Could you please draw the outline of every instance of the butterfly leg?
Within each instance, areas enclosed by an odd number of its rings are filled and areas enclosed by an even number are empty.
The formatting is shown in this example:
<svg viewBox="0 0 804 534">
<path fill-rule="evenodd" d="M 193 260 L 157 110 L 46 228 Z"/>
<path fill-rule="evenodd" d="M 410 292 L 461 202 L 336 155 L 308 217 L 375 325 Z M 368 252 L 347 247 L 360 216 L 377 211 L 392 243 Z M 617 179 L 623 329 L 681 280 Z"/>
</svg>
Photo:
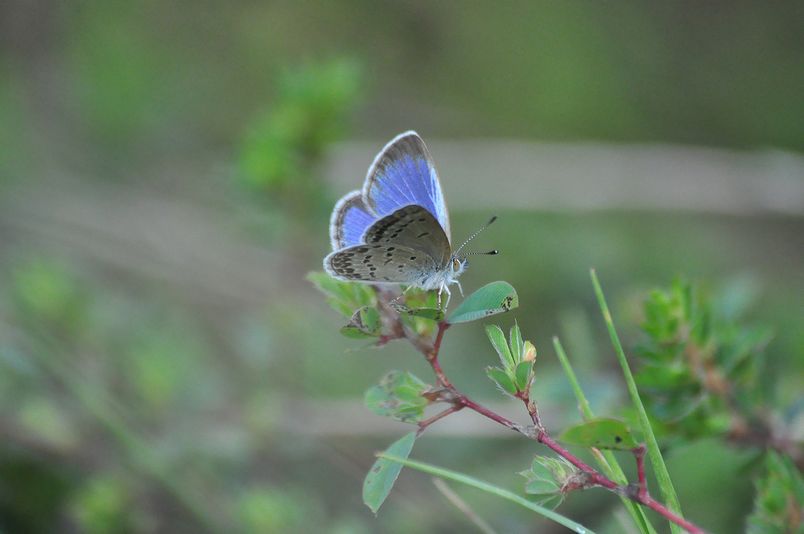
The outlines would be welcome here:
<svg viewBox="0 0 804 534">
<path fill-rule="evenodd" d="M 400 294 L 389 302 L 389 304 L 393 306 L 403 298 L 408 292 L 410 290 L 414 288 L 414 286 L 407 286 Z"/>
<path fill-rule="evenodd" d="M 446 296 L 446 301 L 444 305 L 444 309 L 448 308 L 449 303 L 451 295 L 451 293 L 447 285 L 445 284 L 440 287 L 439 292 L 439 308 L 441 307 L 440 302 L 441 291 L 446 292 L 447 298 Z"/>
<path fill-rule="evenodd" d="M 454 283 L 458 286 L 461 297 L 464 297 L 464 293 L 462 289 L 462 287 L 459 281 L 455 280 Z"/>
</svg>

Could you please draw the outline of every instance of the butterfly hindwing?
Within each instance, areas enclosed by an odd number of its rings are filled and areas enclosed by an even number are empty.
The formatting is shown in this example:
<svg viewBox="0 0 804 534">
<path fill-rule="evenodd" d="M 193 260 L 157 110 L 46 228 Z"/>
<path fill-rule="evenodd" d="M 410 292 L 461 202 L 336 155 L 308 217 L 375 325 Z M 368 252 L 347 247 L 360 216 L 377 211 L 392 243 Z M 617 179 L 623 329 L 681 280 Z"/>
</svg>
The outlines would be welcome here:
<svg viewBox="0 0 804 534">
<path fill-rule="evenodd" d="M 435 167 L 429 152 L 422 139 L 413 130 L 398 136 L 388 143 L 378 155 L 369 169 L 363 189 L 363 199 L 368 208 L 379 217 L 384 217 L 407 205 L 415 204 L 423 207 L 437 220 L 448 240 L 451 239 L 448 213 Z"/>
<path fill-rule="evenodd" d="M 377 244 L 361 244 L 331 253 L 324 259 L 324 266 L 328 274 L 341 279 L 364 282 L 414 284 L 428 276 L 436 267 L 432 258 L 423 252 L 399 245 Z"/>
<path fill-rule="evenodd" d="M 379 244 L 387 246 L 399 246 L 422 252 L 431 258 L 434 265 L 440 269 L 446 266 L 451 256 L 451 250 L 449 242 L 442 228 L 430 212 L 418 205 L 410 205 L 401 208 L 375 222 L 367 231 L 364 237 L 365 243 L 370 245 Z"/>
<path fill-rule="evenodd" d="M 361 243 L 362 237 L 369 226 L 377 219 L 364 204 L 361 191 L 353 191 L 340 199 L 333 210 L 330 223 L 330 237 L 333 250 L 336 250 Z"/>
</svg>

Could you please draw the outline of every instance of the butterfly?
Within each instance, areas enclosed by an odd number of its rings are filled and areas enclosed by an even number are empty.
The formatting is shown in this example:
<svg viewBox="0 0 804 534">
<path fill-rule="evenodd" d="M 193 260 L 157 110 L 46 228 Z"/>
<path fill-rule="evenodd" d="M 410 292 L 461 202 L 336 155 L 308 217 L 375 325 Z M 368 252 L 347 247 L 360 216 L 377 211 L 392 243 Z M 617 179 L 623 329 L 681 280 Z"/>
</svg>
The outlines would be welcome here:
<svg viewBox="0 0 804 534">
<path fill-rule="evenodd" d="M 467 255 L 459 255 L 463 246 L 494 221 L 494 217 L 456 250 L 452 250 L 449 218 L 437 172 L 430 154 L 422 138 L 412 130 L 394 137 L 378 154 L 369 168 L 362 190 L 351 191 L 336 203 L 331 216 L 330 235 L 333 252 L 326 256 L 323 263 L 327 273 L 336 279 L 381 285 L 394 284 L 438 291 L 439 308 L 442 293 L 447 293 L 447 305 L 451 294 L 448 286 L 455 284 L 463 292 L 457 279 L 468 266 Z M 483 254 L 497 254 L 496 250 Z"/>
</svg>

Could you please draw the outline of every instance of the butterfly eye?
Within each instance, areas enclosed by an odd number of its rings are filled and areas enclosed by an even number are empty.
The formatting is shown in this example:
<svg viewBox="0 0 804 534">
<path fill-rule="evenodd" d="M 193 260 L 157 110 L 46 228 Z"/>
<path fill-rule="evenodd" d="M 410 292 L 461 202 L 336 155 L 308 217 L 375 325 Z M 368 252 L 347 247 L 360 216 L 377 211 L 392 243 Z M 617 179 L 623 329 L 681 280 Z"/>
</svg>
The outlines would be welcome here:
<svg viewBox="0 0 804 534">
<path fill-rule="evenodd" d="M 455 258 L 454 260 L 453 258 L 452 267 L 453 271 L 459 271 L 461 267 L 461 263 L 459 259 Z"/>
</svg>

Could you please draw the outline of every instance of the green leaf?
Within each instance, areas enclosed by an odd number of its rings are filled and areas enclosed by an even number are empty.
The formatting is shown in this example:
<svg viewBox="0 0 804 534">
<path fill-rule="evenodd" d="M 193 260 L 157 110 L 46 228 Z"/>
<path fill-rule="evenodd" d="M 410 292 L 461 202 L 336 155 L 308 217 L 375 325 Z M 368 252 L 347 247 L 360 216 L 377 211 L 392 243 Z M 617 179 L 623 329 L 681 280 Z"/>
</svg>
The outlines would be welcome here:
<svg viewBox="0 0 804 534">
<path fill-rule="evenodd" d="M 363 501 L 375 515 L 389 494 L 402 468 L 402 464 L 397 461 L 393 461 L 380 457 L 375 462 L 364 480 L 363 489 Z M 416 437 L 416 432 L 410 432 L 392 444 L 384 453 L 402 459 L 407 459 L 413 447 Z"/>
<path fill-rule="evenodd" d="M 594 534 L 593 531 L 548 508 L 539 505 L 530 501 L 515 493 L 461 473 L 425 463 L 393 456 L 387 452 L 380 456 L 390 461 L 398 462 L 403 465 L 441 478 L 458 482 L 510 501 L 539 514 L 566 527 L 572 531 L 581 534 Z"/>
<path fill-rule="evenodd" d="M 515 364 L 514 359 L 510 351 L 503 332 L 497 325 L 488 325 L 486 328 L 486 332 L 489 339 L 498 354 L 500 360 L 504 369 L 508 371 L 513 371 Z"/>
<path fill-rule="evenodd" d="M 467 297 L 453 312 L 448 320 L 449 324 L 454 324 L 473 321 L 497 314 L 505 312 L 518 307 L 518 295 L 511 285 L 503 281 L 496 281 L 482 287 Z"/>
<path fill-rule="evenodd" d="M 595 447 L 599 449 L 630 450 L 640 446 L 632 434 L 630 429 L 624 422 L 609 418 L 596 418 L 566 429 L 559 438 L 562 442 L 575 445 L 590 447 Z"/>
<path fill-rule="evenodd" d="M 533 363 L 531 362 L 520 362 L 515 369 L 515 380 L 517 389 L 522 392 L 528 390 L 530 384 L 531 374 Z"/>
<path fill-rule="evenodd" d="M 513 382 L 506 372 L 501 369 L 494 367 L 488 367 L 486 370 L 488 377 L 504 392 L 515 396 L 517 390 Z"/>
<path fill-rule="evenodd" d="M 521 362 L 523 357 L 523 352 L 524 344 L 519 326 L 517 322 L 515 322 L 514 326 L 511 327 L 509 336 L 511 352 L 515 362 Z"/>
</svg>

